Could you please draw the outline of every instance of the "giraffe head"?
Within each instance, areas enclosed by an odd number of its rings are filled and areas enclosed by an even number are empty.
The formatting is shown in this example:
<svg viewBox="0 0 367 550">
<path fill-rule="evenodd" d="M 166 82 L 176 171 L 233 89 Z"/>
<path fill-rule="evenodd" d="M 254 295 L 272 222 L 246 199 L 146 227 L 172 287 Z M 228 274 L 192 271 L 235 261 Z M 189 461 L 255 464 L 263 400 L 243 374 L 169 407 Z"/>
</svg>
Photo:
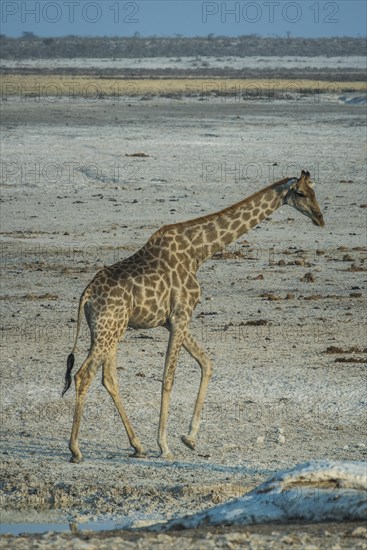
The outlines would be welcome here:
<svg viewBox="0 0 367 550">
<path fill-rule="evenodd" d="M 284 203 L 292 206 L 303 214 L 309 217 L 315 225 L 323 227 L 325 225 L 322 213 L 313 189 L 314 184 L 311 180 L 310 173 L 302 170 L 300 178 L 294 179 L 294 183 L 290 187 L 284 198 Z"/>
</svg>

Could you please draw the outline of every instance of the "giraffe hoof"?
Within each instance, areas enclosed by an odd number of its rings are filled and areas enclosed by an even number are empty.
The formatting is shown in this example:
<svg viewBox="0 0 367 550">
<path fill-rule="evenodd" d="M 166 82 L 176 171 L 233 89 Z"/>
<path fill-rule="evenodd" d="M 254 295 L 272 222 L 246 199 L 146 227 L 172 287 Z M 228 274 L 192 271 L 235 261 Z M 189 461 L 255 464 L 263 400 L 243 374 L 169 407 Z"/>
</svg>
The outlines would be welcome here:
<svg viewBox="0 0 367 550">
<path fill-rule="evenodd" d="M 70 459 L 71 464 L 72 463 L 76 463 L 75 464 L 83 462 L 83 460 L 84 460 L 82 455 L 78 456 L 74 455 L 76 456 L 73 455 Z"/>
<path fill-rule="evenodd" d="M 136 451 L 128 456 L 131 458 L 146 458 L 147 455 L 145 451 Z"/>
<path fill-rule="evenodd" d="M 161 453 L 160 458 L 167 460 L 172 460 L 174 459 L 174 455 L 170 452 L 163 452 L 165 453 Z"/>
<path fill-rule="evenodd" d="M 182 441 L 186 446 L 192 450 L 196 449 L 195 448 L 196 443 L 194 439 L 193 439 L 188 436 L 183 435 L 181 438 Z"/>
</svg>

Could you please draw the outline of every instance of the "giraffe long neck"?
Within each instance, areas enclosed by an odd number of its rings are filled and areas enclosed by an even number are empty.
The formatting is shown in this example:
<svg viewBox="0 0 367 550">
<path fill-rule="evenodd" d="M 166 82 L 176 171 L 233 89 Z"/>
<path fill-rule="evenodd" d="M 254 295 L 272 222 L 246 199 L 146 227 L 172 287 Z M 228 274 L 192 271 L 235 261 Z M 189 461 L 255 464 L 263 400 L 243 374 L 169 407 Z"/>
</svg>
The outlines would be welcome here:
<svg viewBox="0 0 367 550">
<path fill-rule="evenodd" d="M 184 233 L 189 237 L 194 249 L 198 267 L 205 261 L 255 226 L 277 209 L 283 204 L 285 195 L 294 179 L 287 178 L 271 185 L 242 201 L 219 212 L 193 220 L 184 223 Z"/>
</svg>

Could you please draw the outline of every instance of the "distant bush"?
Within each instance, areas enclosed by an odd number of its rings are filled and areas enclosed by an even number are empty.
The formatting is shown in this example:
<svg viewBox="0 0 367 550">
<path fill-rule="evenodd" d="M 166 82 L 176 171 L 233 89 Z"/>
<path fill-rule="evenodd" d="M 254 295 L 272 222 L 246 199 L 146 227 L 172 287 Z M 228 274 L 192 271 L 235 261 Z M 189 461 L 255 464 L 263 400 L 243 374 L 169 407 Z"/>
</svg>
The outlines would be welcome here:
<svg viewBox="0 0 367 550">
<path fill-rule="evenodd" d="M 153 37 L 143 38 L 137 35 L 130 37 L 83 37 L 71 36 L 52 38 L 40 38 L 29 32 L 24 32 L 22 37 L 16 38 L 1 37 L 1 56 L 5 59 L 40 58 L 73 58 L 77 57 L 102 58 L 165 57 L 202 56 L 213 56 L 217 57 L 232 56 L 332 56 L 366 55 L 366 41 L 362 38 L 318 38 L 320 39 L 261 37 L 254 35 L 249 36 L 229 37 L 214 36 L 187 38 L 179 36 L 167 38 Z"/>
</svg>

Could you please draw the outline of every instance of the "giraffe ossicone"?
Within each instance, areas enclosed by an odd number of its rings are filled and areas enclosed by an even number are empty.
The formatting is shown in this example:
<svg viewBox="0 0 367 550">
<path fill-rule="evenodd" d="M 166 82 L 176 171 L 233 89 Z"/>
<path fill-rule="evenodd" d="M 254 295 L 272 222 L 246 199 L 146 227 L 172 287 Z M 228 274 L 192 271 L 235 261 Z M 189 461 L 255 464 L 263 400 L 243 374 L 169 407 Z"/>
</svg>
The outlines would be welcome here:
<svg viewBox="0 0 367 550">
<path fill-rule="evenodd" d="M 300 178 L 286 178 L 270 185 L 244 200 L 215 213 L 183 222 L 164 226 L 154 233 L 143 247 L 131 256 L 98 272 L 82 294 L 79 304 L 76 335 L 73 349 L 68 358 L 63 395 L 71 385 L 71 371 L 74 365 L 74 354 L 79 333 L 83 308 L 91 335 L 91 344 L 87 357 L 75 376 L 76 401 L 69 447 L 72 454 L 71 462 L 80 462 L 82 458 L 78 443 L 78 436 L 86 395 L 98 368 L 102 365 L 102 382 L 113 400 L 123 423 L 136 458 L 145 456 L 143 447 L 133 428 L 124 408 L 119 391 L 116 362 L 117 347 L 128 327 L 147 329 L 162 326 L 169 330 L 169 338 L 162 384 L 158 439 L 161 455 L 165 458 L 173 458 L 167 443 L 166 431 L 170 396 L 179 352 L 182 345 L 197 362 L 201 370 L 201 379 L 188 434 L 181 437 L 182 443 L 194 450 L 207 388 L 212 371 L 211 362 L 189 331 L 189 324 L 194 310 L 200 298 L 200 287 L 197 277 L 197 271 L 203 262 L 251 229 L 284 204 L 288 204 L 310 218 L 315 225 L 324 226 L 323 217 L 314 193 L 309 172 L 302 171 Z"/>
</svg>

